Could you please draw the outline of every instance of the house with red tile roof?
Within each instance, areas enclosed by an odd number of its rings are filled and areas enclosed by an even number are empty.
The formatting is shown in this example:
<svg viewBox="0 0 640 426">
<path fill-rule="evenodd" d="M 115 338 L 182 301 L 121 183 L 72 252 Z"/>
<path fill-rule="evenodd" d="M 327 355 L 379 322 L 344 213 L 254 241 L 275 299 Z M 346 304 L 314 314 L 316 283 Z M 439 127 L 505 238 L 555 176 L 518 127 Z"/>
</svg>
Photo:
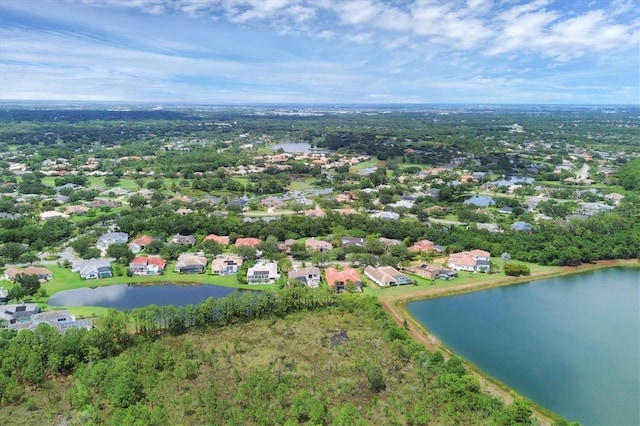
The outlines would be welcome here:
<svg viewBox="0 0 640 426">
<path fill-rule="evenodd" d="M 257 248 L 258 245 L 262 243 L 262 240 L 261 240 L 257 238 L 252 238 L 248 237 L 250 238 L 237 238 L 235 242 L 235 246 L 238 247 L 243 246 L 247 246 Z"/>
<path fill-rule="evenodd" d="M 310 238 L 305 241 L 305 245 L 307 249 L 312 250 L 320 251 L 323 252 L 327 252 L 333 249 L 333 247 L 331 243 L 313 238 Z"/>
<path fill-rule="evenodd" d="M 434 246 L 434 242 L 424 239 L 426 240 L 422 240 L 415 242 L 413 246 L 408 249 L 410 251 L 416 253 L 426 253 L 431 252 L 435 250 Z"/>
<path fill-rule="evenodd" d="M 225 246 L 229 244 L 230 240 L 230 236 L 221 236 L 214 234 L 208 234 L 204 239 L 204 241 L 214 241 L 221 245 Z"/>
<path fill-rule="evenodd" d="M 145 249 L 147 245 L 148 245 L 154 240 L 152 236 L 147 235 L 143 235 L 139 237 L 130 242 L 128 246 L 132 253 L 137 253 L 140 251 Z"/>
<path fill-rule="evenodd" d="M 341 271 L 338 271 L 335 267 L 330 267 L 325 270 L 325 277 L 329 288 L 333 288 L 335 292 L 341 292 L 345 290 L 348 282 L 352 282 L 357 285 L 357 287 L 361 289 L 362 280 L 357 269 L 346 267 Z"/>
<path fill-rule="evenodd" d="M 131 261 L 129 265 L 132 275 L 158 275 L 162 274 L 166 266 L 166 261 L 159 256 L 137 256 Z"/>
</svg>

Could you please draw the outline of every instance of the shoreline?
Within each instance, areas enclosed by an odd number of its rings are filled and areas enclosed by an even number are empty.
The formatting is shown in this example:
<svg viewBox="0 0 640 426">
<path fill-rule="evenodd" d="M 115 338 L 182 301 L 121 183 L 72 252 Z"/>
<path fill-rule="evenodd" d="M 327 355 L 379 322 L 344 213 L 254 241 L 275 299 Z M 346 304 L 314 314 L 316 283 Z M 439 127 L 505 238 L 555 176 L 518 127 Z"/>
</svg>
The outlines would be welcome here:
<svg viewBox="0 0 640 426">
<path fill-rule="evenodd" d="M 475 282 L 454 287 L 428 289 L 422 289 L 408 293 L 398 293 L 382 295 L 378 298 L 381 304 L 399 326 L 403 326 L 406 320 L 409 335 L 416 341 L 431 351 L 441 351 L 446 359 L 457 355 L 436 337 L 407 310 L 406 306 L 409 302 L 434 298 L 450 296 L 508 286 L 527 283 L 557 277 L 612 267 L 631 267 L 640 268 L 639 259 L 622 259 L 618 260 L 604 260 L 572 267 L 564 266 L 545 271 L 539 271 L 528 276 L 518 277 L 491 277 Z M 507 385 L 484 373 L 476 366 L 460 356 L 464 364 L 479 382 L 483 390 L 493 396 L 501 399 L 507 404 L 512 403 L 514 399 L 519 398 L 526 400 L 530 403 L 534 416 L 541 425 L 551 425 L 559 416 L 521 395 Z"/>
</svg>

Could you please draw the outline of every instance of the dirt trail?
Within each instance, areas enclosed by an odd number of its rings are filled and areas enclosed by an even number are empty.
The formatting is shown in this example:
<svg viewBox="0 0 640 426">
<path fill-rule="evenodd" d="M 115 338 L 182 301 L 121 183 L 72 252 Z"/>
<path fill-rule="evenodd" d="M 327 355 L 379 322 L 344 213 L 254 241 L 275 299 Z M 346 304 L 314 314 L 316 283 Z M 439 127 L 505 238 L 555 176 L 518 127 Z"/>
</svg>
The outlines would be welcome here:
<svg viewBox="0 0 640 426">
<path fill-rule="evenodd" d="M 406 303 L 412 300 L 418 300 L 448 294 L 468 292 L 488 288 L 514 284 L 558 276 L 614 266 L 638 266 L 638 259 L 631 259 L 627 260 L 613 260 L 599 261 L 592 264 L 581 265 L 576 267 L 560 267 L 545 271 L 536 272 L 527 277 L 512 278 L 506 277 L 489 277 L 469 284 L 451 287 L 430 289 L 426 288 L 416 291 L 383 295 L 379 298 L 383 307 L 393 318 L 398 325 L 402 326 L 407 322 L 409 335 L 418 342 L 431 351 L 440 350 L 447 359 L 453 354 L 436 337 L 431 334 L 406 311 L 405 307 Z M 509 390 L 488 378 L 473 368 L 469 369 L 479 381 L 484 391 L 494 396 L 502 399 L 505 403 L 510 404 L 516 396 L 515 392 Z M 554 419 L 533 408 L 534 416 L 542 426 L 547 426 L 553 423 Z"/>
</svg>

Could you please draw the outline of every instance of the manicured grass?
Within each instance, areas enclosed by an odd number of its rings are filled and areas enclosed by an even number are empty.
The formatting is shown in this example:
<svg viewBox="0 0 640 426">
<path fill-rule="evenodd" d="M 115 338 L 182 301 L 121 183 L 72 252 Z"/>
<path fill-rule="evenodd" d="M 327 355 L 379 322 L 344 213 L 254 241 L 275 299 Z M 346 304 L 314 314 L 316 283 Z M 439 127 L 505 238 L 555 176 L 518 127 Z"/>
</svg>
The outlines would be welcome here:
<svg viewBox="0 0 640 426">
<path fill-rule="evenodd" d="M 288 186 L 289 191 L 295 191 L 312 188 L 315 187 L 314 183 L 316 179 L 314 178 L 307 178 L 303 180 L 298 179 L 291 182 Z"/>
<path fill-rule="evenodd" d="M 379 166 L 380 161 L 374 158 L 360 163 L 350 168 L 350 172 L 355 172 L 366 168 L 375 166 Z"/>
</svg>

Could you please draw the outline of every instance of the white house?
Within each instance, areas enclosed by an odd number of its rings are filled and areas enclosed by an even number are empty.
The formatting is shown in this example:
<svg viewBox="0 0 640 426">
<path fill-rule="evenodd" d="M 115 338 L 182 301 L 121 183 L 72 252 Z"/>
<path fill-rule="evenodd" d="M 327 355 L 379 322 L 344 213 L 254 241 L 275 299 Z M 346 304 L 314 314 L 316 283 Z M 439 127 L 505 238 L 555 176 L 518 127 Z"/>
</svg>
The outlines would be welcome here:
<svg viewBox="0 0 640 426">
<path fill-rule="evenodd" d="M 248 268 L 247 275 L 247 284 L 269 284 L 273 283 L 279 279 L 279 275 L 277 271 L 277 264 L 273 262 L 265 262 L 261 261 L 252 267 Z"/>
<path fill-rule="evenodd" d="M 240 256 L 223 254 L 216 256 L 216 258 L 212 260 L 211 266 L 211 270 L 213 274 L 221 275 L 232 274 L 237 273 L 240 269 L 243 263 L 243 258 Z"/>
<path fill-rule="evenodd" d="M 111 265 L 109 261 L 102 259 L 93 258 L 88 260 L 80 261 L 74 264 L 72 268 L 72 272 L 79 272 L 81 279 L 91 279 L 108 278 L 113 276 Z"/>
<path fill-rule="evenodd" d="M 35 314 L 18 322 L 9 325 L 8 328 L 18 330 L 26 329 L 35 330 L 39 324 L 45 323 L 62 333 L 71 328 L 84 328 L 89 330 L 93 327 L 91 319 L 84 319 L 76 320 L 76 317 L 65 310 L 54 310 L 56 311 L 40 312 Z"/>
<path fill-rule="evenodd" d="M 466 252 L 452 253 L 449 258 L 448 265 L 452 269 L 460 271 L 479 272 L 487 272 L 490 270 L 490 266 L 489 262 L 491 254 L 486 251 L 476 249 L 471 251 Z"/>
<path fill-rule="evenodd" d="M 121 243 L 126 244 L 129 239 L 129 234 L 122 232 L 110 232 L 105 234 L 98 238 L 96 245 L 97 247 L 102 249 L 106 249 L 112 244 L 117 243 Z"/>
</svg>

